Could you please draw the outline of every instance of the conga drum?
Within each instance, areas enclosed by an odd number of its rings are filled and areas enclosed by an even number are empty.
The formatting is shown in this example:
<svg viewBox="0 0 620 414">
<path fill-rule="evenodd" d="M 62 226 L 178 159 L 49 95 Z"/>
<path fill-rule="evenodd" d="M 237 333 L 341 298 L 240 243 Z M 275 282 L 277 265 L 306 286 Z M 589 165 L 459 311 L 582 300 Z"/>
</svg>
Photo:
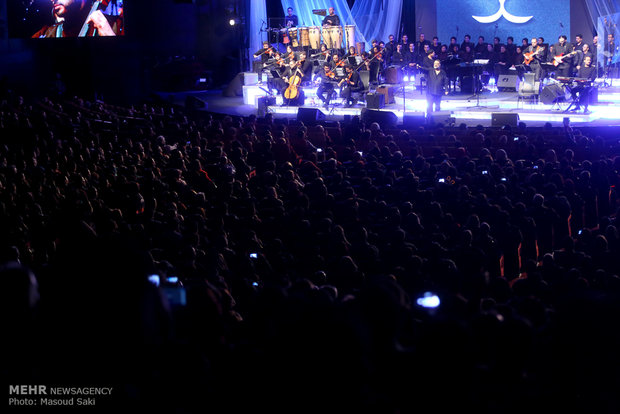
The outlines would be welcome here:
<svg viewBox="0 0 620 414">
<path fill-rule="evenodd" d="M 297 28 L 289 28 L 288 32 L 292 48 L 293 47 L 297 47 L 299 46 L 298 33 Z"/>
<path fill-rule="evenodd" d="M 328 49 L 332 49 L 331 28 L 330 26 L 323 26 L 321 29 L 323 40 L 325 44 Z"/>
<path fill-rule="evenodd" d="M 307 27 L 299 27 L 299 34 L 302 48 L 303 47 L 309 47 L 310 45 L 309 32 L 309 28 Z"/>
<path fill-rule="evenodd" d="M 355 26 L 353 25 L 346 25 L 345 28 L 345 33 L 346 49 L 348 50 L 351 46 L 355 46 Z"/>
<path fill-rule="evenodd" d="M 321 36 L 321 32 L 320 27 L 316 26 L 313 26 L 308 28 L 309 37 L 309 41 L 311 49 L 315 49 L 318 50 L 320 46 Z"/>
<path fill-rule="evenodd" d="M 331 30 L 332 48 L 340 48 L 342 47 L 343 35 L 343 31 L 341 26 L 333 26 L 332 25 Z"/>
</svg>

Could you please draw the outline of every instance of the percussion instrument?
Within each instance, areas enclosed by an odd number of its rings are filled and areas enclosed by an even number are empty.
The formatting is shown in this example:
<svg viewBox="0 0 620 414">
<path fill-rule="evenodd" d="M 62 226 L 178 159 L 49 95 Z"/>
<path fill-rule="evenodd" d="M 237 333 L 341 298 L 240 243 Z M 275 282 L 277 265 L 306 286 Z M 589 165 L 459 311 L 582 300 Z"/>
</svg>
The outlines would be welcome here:
<svg viewBox="0 0 620 414">
<path fill-rule="evenodd" d="M 326 26 L 328 27 L 323 27 L 322 34 L 328 49 L 341 48 L 342 42 L 342 26 Z"/>
<path fill-rule="evenodd" d="M 356 46 L 355 39 L 355 26 L 353 25 L 346 25 L 345 28 L 345 35 L 346 47 L 347 49 L 351 47 L 352 46 Z"/>
<path fill-rule="evenodd" d="M 298 47 L 299 45 L 298 32 L 297 28 L 290 28 L 288 29 L 288 33 L 290 40 L 292 48 L 293 47 Z"/>
<path fill-rule="evenodd" d="M 309 40 L 309 42 L 311 49 L 316 49 L 318 50 L 320 46 L 321 36 L 321 32 L 320 27 L 316 26 L 313 26 L 308 28 Z"/>
<path fill-rule="evenodd" d="M 303 47 L 308 47 L 310 46 L 309 29 L 308 27 L 299 27 L 299 31 L 301 43 L 302 48 Z"/>
<path fill-rule="evenodd" d="M 402 82 L 403 80 L 403 71 L 401 67 L 393 66 L 389 66 L 391 67 L 386 68 L 385 75 L 386 83 L 389 84 L 398 84 Z"/>
</svg>

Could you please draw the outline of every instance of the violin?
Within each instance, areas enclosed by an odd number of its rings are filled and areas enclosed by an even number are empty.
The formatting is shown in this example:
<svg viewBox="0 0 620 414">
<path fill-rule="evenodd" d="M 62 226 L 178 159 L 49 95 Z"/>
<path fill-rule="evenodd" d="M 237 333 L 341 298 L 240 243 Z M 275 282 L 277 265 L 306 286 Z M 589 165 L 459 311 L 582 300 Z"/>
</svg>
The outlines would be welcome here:
<svg viewBox="0 0 620 414">
<path fill-rule="evenodd" d="M 344 82 L 349 83 L 353 73 L 353 70 L 347 77 L 342 79 L 338 84 L 339 87 L 341 87 Z"/>
</svg>

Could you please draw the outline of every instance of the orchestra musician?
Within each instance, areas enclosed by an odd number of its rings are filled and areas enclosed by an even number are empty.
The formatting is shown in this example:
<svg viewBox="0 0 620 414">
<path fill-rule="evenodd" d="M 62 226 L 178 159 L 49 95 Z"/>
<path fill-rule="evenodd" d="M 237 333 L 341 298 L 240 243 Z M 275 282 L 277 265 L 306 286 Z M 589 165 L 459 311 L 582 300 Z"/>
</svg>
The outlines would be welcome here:
<svg viewBox="0 0 620 414">
<path fill-rule="evenodd" d="M 352 92 L 358 92 L 363 91 L 364 87 L 362 83 L 359 75 L 350 64 L 345 67 L 346 72 L 346 76 L 340 80 L 339 84 L 342 88 L 341 91 L 340 96 L 346 100 L 345 107 L 350 107 L 356 103 L 356 100 L 352 98 Z"/>
<path fill-rule="evenodd" d="M 271 46 L 270 45 L 268 41 L 263 41 L 262 45 L 263 45 L 262 49 L 260 49 L 255 53 L 253 55 L 254 58 L 260 58 L 263 65 L 264 66 L 275 54 L 275 49 Z"/>
<path fill-rule="evenodd" d="M 583 62 L 583 63 L 578 71 L 578 77 L 589 80 L 586 82 L 577 82 L 577 85 L 571 88 L 571 93 L 574 97 L 578 96 L 578 105 L 572 110 L 575 111 L 580 110 L 582 105 L 584 108 L 584 113 L 589 113 L 588 106 L 592 89 L 591 82 L 595 80 L 597 75 L 596 67 L 592 66 L 592 60 L 590 56 L 585 56 Z"/>
<path fill-rule="evenodd" d="M 378 83 L 379 79 L 379 75 L 382 71 L 384 62 L 383 52 L 377 45 L 371 51 L 372 55 L 369 62 L 370 80 L 371 83 Z"/>
<path fill-rule="evenodd" d="M 523 54 L 532 60 L 527 64 L 527 60 L 524 60 L 524 64 L 529 66 L 531 70 L 535 73 L 535 80 L 538 81 L 542 78 L 542 70 L 541 62 L 543 62 L 542 54 L 544 53 L 544 47 L 538 44 L 538 38 L 532 38 L 532 44 L 523 50 Z M 525 42 L 528 41 L 524 38 Z"/>
<path fill-rule="evenodd" d="M 291 62 L 291 60 L 295 60 L 295 53 L 293 49 L 292 45 L 288 44 L 286 48 L 286 52 L 283 57 L 283 58 L 287 64 Z"/>
<path fill-rule="evenodd" d="M 103 14 L 101 10 L 90 13 L 93 2 L 90 0 L 52 0 L 53 6 L 53 16 L 55 21 L 53 24 L 44 26 L 38 31 L 31 36 L 34 38 L 78 37 L 84 24 L 89 25 L 85 37 L 104 36 L 116 36 L 121 33 L 116 33 L 112 28 L 107 16 Z"/>
<path fill-rule="evenodd" d="M 334 90 L 337 79 L 335 72 L 333 72 L 329 63 L 325 63 L 323 66 L 323 70 L 318 73 L 315 77 L 315 83 L 318 83 L 318 86 L 316 94 L 323 103 L 326 108 L 328 107 L 331 95 Z"/>
<path fill-rule="evenodd" d="M 294 11 L 292 7 L 288 7 L 287 11 L 287 15 L 285 18 L 285 25 L 287 28 L 296 27 L 298 26 L 298 17 L 293 13 Z"/>
<path fill-rule="evenodd" d="M 385 50 L 388 57 L 392 55 L 396 50 L 396 43 L 395 38 L 393 34 L 388 35 L 388 41 L 385 46 Z"/>
<path fill-rule="evenodd" d="M 300 52 L 298 66 L 303 74 L 302 79 L 302 84 L 307 82 L 311 82 L 312 78 L 312 73 L 313 65 L 311 61 L 307 59 L 307 56 L 305 52 Z"/>
<path fill-rule="evenodd" d="M 340 21 L 339 16 L 335 14 L 335 10 L 334 7 L 329 7 L 328 12 L 329 10 L 329 14 L 323 19 L 322 25 L 325 26 L 339 26 L 341 25 Z"/>
<path fill-rule="evenodd" d="M 436 111 L 440 111 L 441 99 L 443 95 L 449 94 L 446 88 L 448 81 L 446 72 L 441 68 L 441 64 L 439 60 L 435 60 L 433 63 L 433 67 L 427 75 L 427 101 L 428 105 L 427 112 L 428 116 L 433 110 L 433 106 Z"/>
<path fill-rule="evenodd" d="M 554 44 L 553 47 L 554 52 L 553 54 L 555 62 L 560 62 L 556 68 L 556 76 L 569 77 L 572 73 L 571 69 L 572 65 L 572 56 L 566 56 L 572 51 L 572 47 L 567 41 L 567 37 L 564 35 L 560 35 L 558 38 L 558 43 Z"/>
</svg>

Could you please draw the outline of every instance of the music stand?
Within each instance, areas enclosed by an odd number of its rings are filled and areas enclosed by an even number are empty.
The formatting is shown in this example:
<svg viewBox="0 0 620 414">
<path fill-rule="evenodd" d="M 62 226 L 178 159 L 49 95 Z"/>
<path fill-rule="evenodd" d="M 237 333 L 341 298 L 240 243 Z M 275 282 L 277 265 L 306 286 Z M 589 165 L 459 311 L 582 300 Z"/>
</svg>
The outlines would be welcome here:
<svg viewBox="0 0 620 414">
<path fill-rule="evenodd" d="M 487 106 L 480 105 L 480 94 L 478 91 L 478 85 L 481 85 L 481 78 L 480 80 L 481 74 L 478 69 L 479 67 L 481 71 L 484 65 L 480 63 L 473 63 L 471 64 L 467 64 L 461 67 L 465 67 L 469 66 L 472 67 L 474 76 L 474 94 L 468 97 L 468 101 L 475 97 L 476 99 L 476 105 L 468 107 L 468 109 L 475 108 L 479 109 L 483 108 L 487 108 Z"/>
</svg>

